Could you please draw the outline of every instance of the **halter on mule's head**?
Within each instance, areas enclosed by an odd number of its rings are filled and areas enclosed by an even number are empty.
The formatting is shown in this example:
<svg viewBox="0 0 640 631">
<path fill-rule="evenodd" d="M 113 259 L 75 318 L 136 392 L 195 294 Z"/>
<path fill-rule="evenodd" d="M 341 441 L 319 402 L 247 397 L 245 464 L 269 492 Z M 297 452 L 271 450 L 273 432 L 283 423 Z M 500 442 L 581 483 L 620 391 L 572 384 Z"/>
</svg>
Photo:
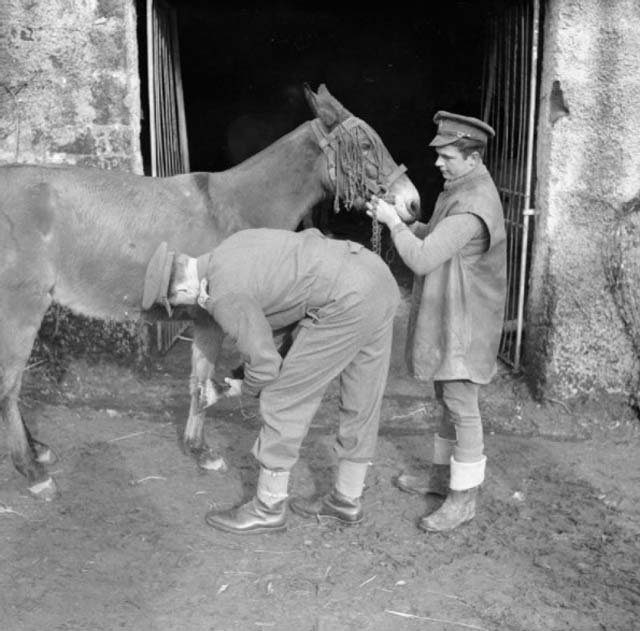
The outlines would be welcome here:
<svg viewBox="0 0 640 631">
<path fill-rule="evenodd" d="M 394 195 L 389 192 L 394 184 L 407 170 L 405 166 L 395 164 L 379 136 L 364 120 L 354 116 L 340 105 L 338 110 L 333 110 L 334 105 L 331 101 L 321 100 L 332 98 L 322 85 L 323 95 L 315 95 L 308 89 L 308 99 L 317 118 L 311 121 L 311 126 L 327 159 L 329 176 L 334 189 L 334 197 L 333 208 L 336 213 L 340 211 L 341 204 L 346 208 L 356 207 L 362 209 L 373 194 L 391 203 L 395 202 Z M 375 251 L 380 254 L 381 225 L 373 218 L 372 244 Z"/>
<path fill-rule="evenodd" d="M 374 130 L 365 122 L 353 115 L 339 123 L 330 132 L 326 132 L 318 119 L 311 120 L 311 125 L 327 158 L 330 178 L 335 187 L 334 212 L 340 211 L 340 199 L 346 207 L 352 207 L 358 200 L 367 201 L 373 194 L 393 204 L 395 197 L 387 192 L 391 186 L 407 169 L 404 165 L 395 165 L 390 169 L 385 169 L 384 160 L 384 145 Z"/>
<path fill-rule="evenodd" d="M 317 118 L 311 121 L 311 126 L 327 158 L 329 175 L 335 188 L 333 208 L 336 213 L 340 211 L 340 201 L 348 208 L 358 203 L 362 204 L 374 195 L 394 204 L 394 196 L 388 192 L 394 182 L 407 170 L 405 166 L 392 164 L 391 168 L 385 168 L 384 159 L 385 148 L 376 132 L 364 120 L 351 116 L 337 125 L 327 133 Z M 381 227 L 378 221 L 373 217 L 372 236 L 372 246 L 374 251 L 379 254 L 381 249 Z"/>
</svg>

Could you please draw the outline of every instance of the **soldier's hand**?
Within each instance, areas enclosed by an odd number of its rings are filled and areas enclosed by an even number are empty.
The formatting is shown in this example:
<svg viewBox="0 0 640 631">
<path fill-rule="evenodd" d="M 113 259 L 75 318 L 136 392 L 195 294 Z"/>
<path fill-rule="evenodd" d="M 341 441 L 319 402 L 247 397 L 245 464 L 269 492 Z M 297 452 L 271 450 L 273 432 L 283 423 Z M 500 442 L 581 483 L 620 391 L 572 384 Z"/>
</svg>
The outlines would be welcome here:
<svg viewBox="0 0 640 631">
<path fill-rule="evenodd" d="M 210 296 L 209 297 L 208 290 L 208 282 L 206 278 L 202 278 L 200 282 L 199 293 L 197 300 L 199 306 L 206 309 L 206 302 Z"/>
<path fill-rule="evenodd" d="M 373 195 L 368 203 L 366 203 L 367 210 L 367 214 L 371 217 L 376 219 L 380 222 L 385 224 L 390 228 L 396 224 L 402 222 L 396 211 L 394 206 L 379 198 Z"/>
<path fill-rule="evenodd" d="M 226 397 L 236 397 L 242 394 L 242 379 L 225 378 L 224 380 L 228 387 L 224 393 Z"/>
</svg>

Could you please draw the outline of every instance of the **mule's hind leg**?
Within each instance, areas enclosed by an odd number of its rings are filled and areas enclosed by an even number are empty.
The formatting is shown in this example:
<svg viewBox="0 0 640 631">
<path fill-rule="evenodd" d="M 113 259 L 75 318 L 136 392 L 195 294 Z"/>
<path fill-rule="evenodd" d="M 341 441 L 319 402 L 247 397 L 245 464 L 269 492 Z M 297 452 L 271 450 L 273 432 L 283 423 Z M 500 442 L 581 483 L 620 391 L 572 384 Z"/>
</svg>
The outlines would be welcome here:
<svg viewBox="0 0 640 631">
<path fill-rule="evenodd" d="M 50 449 L 44 444 L 34 439 L 25 426 L 19 410 L 18 401 L 22 380 L 22 374 L 29 356 L 38 328 L 36 324 L 41 318 L 37 319 L 33 312 L 20 312 L 17 295 L 10 313 L 2 309 L 2 325 L 0 332 L 0 412 L 7 431 L 9 451 L 15 468 L 27 478 L 30 493 L 37 498 L 51 500 L 57 493 L 55 482 L 48 474 L 44 466 L 55 459 Z"/>
<path fill-rule="evenodd" d="M 222 343 L 222 332 L 212 320 L 194 322 L 194 340 L 192 348 L 190 387 L 190 403 L 189 416 L 184 430 L 183 445 L 184 449 L 195 457 L 199 467 L 208 470 L 225 471 L 227 467 L 223 458 L 219 456 L 207 445 L 204 434 L 205 409 L 217 401 L 222 394 L 214 381 L 215 363 L 220 351 Z"/>
<path fill-rule="evenodd" d="M 55 459 L 50 449 L 42 443 L 33 439 L 23 422 L 18 405 L 18 396 L 22 379 L 17 378 L 0 404 L 0 409 L 8 434 L 8 446 L 15 469 L 26 477 L 30 494 L 39 499 L 50 500 L 56 496 L 57 488 L 53 479 L 48 473 L 43 463 L 49 463 Z"/>
</svg>

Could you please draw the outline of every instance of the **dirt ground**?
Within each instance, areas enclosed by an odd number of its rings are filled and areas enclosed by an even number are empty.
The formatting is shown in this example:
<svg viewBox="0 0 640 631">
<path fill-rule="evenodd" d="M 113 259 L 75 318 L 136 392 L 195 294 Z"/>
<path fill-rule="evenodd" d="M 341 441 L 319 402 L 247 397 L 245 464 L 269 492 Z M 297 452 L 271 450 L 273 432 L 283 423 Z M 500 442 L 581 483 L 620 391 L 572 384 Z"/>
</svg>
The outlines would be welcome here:
<svg viewBox="0 0 640 631">
<path fill-rule="evenodd" d="M 425 534 L 416 528 L 417 519 L 436 501 L 399 493 L 390 480 L 400 471 L 426 467 L 438 414 L 431 390 L 407 378 L 402 359 L 406 302 L 398 316 L 394 356 L 384 403 L 378 455 L 366 482 L 364 524 L 349 527 L 291 517 L 287 532 L 243 537 L 218 532 L 205 525 L 203 516 L 210 507 L 228 507 L 252 495 L 258 468 L 248 452 L 259 426 L 255 400 L 229 400 L 209 414 L 206 429 L 209 443 L 218 447 L 230 464 L 227 473 L 203 472 L 180 451 L 177 440 L 187 416 L 189 344 L 182 340 L 146 373 L 108 363 L 74 362 L 59 385 L 44 384 L 36 368 L 28 373 L 22 399 L 25 417 L 40 439 L 55 449 L 60 460 L 51 467 L 62 493 L 57 502 L 41 503 L 27 497 L 24 480 L 13 470 L 4 441 L 0 449 L 0 626 L 3 631 L 230 631 L 234 630 L 323 631 L 452 631 L 470 629 L 490 631 L 638 631 L 640 619 L 640 422 L 627 408 L 608 401 L 587 405 L 532 401 L 521 381 L 503 367 L 494 383 L 481 391 L 488 465 L 476 520 L 449 534 Z M 316 418 L 292 477 L 292 493 L 308 494 L 330 488 L 335 462 L 331 447 L 336 413 L 336 389 L 331 387 Z"/>
</svg>

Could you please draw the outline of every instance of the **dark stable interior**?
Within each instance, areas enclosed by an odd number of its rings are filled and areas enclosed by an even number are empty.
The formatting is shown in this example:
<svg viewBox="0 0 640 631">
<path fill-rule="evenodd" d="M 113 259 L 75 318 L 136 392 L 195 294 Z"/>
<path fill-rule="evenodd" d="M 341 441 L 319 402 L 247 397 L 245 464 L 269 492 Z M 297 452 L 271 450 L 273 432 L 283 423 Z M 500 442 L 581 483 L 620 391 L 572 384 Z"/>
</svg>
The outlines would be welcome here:
<svg viewBox="0 0 640 631">
<path fill-rule="evenodd" d="M 485 46 L 485 26 L 491 13 L 500 9 L 496 1 L 460 0 L 420 5 L 394 2 L 376 8 L 322 3 L 312 8 L 297 8 L 291 3 L 219 3 L 206 0 L 185 0 L 172 3 L 176 7 L 191 171 L 219 171 L 231 167 L 312 117 L 301 86 L 307 82 L 315 91 L 322 82 L 349 111 L 366 121 L 378 132 L 397 163 L 404 163 L 421 196 L 423 219 L 429 218 L 442 181 L 434 165 L 435 153 L 427 146 L 434 133 L 433 115 L 440 109 L 480 117 Z M 370 219 L 350 213 L 334 215 L 330 228 L 335 236 L 365 240 Z M 143 101 L 145 107 L 144 47 L 140 49 Z M 139 25 L 144 26 L 145 2 L 138 3 Z M 148 148 L 143 124 L 143 155 Z"/>
</svg>

